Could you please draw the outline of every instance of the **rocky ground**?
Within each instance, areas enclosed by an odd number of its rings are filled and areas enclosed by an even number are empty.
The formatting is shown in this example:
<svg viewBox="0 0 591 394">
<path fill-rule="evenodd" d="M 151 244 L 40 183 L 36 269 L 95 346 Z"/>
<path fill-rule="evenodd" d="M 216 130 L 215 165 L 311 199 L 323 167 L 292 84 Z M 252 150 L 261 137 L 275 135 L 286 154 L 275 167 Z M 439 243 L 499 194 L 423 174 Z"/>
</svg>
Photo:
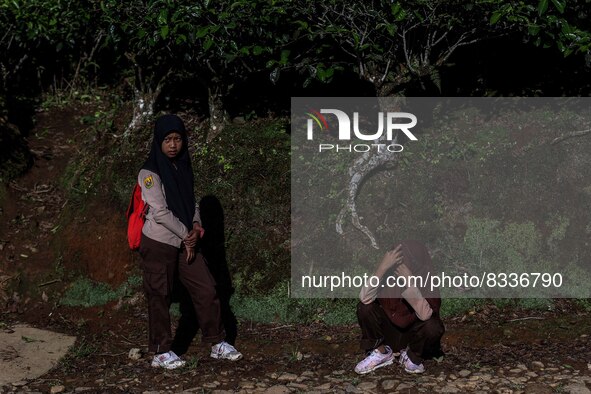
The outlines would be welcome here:
<svg viewBox="0 0 591 394">
<path fill-rule="evenodd" d="M 591 393 L 591 317 L 588 313 L 569 310 L 508 315 L 498 310 L 482 310 L 446 321 L 447 332 L 442 343 L 447 356 L 440 362 L 433 360 L 426 361 L 426 374 L 409 376 L 396 363 L 361 377 L 353 372 L 354 365 L 363 357 L 357 347 L 358 329 L 354 326 L 331 326 L 265 325 L 241 321 L 236 347 L 244 353 L 244 359 L 234 363 L 209 358 L 207 347 L 200 344 L 197 338 L 184 357 L 187 361 L 186 367 L 172 371 L 151 368 L 149 364 L 151 356 L 145 352 L 146 320 L 143 299 L 134 303 L 76 310 L 69 308 L 52 309 L 41 304 L 29 314 L 29 324 L 78 336 L 77 340 L 67 356 L 51 371 L 37 379 L 15 382 L 0 389 L 0 393 L 49 392 L 79 393 L 176 393 L 180 392 L 215 393 L 241 392 L 246 393 L 330 392 L 353 393 L 372 392 L 433 393 L 493 392 L 500 393 Z M 10 316 L 27 320 L 26 314 Z M 139 354 L 134 357 L 132 349 L 139 349 Z"/>
<path fill-rule="evenodd" d="M 141 392 L 145 394 L 174 393 L 196 393 L 209 392 L 217 394 L 236 393 L 262 393 L 277 394 L 297 392 L 314 393 L 373 393 L 390 392 L 413 393 L 462 393 L 466 392 L 483 393 L 553 393 L 557 392 L 568 393 L 590 393 L 589 386 L 591 378 L 563 367 L 544 366 L 540 361 L 534 361 L 529 369 L 524 363 L 499 369 L 483 368 L 476 370 L 461 369 L 457 374 L 446 374 L 442 372 L 434 376 L 426 375 L 415 377 L 407 377 L 399 376 L 395 373 L 390 376 L 381 376 L 377 374 L 359 379 L 348 377 L 345 370 L 336 370 L 327 375 L 321 376 L 312 371 L 305 371 L 301 374 L 285 373 L 281 374 L 273 373 L 259 379 L 248 379 L 237 381 L 233 389 L 221 389 L 229 373 L 222 373 L 216 380 L 188 389 L 186 384 L 171 384 L 160 390 L 145 390 L 133 388 L 139 384 L 139 378 L 125 378 L 111 385 L 98 378 L 93 386 L 82 386 L 68 390 L 62 385 L 52 386 L 50 393 L 67 392 L 79 393 L 84 392 Z M 14 387 L 13 392 L 35 392 L 35 389 L 27 388 L 22 389 Z"/>
</svg>

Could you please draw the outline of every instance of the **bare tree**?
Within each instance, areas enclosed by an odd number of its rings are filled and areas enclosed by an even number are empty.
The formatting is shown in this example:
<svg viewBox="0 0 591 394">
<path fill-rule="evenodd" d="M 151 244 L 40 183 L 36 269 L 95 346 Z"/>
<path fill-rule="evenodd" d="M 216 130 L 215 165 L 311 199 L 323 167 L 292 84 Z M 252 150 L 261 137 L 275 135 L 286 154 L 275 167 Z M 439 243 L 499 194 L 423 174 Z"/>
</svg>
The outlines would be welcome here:
<svg viewBox="0 0 591 394">
<path fill-rule="evenodd" d="M 316 17 L 312 37 L 323 40 L 329 48 L 332 44 L 331 58 L 315 59 L 316 63 L 325 66 L 333 59 L 340 59 L 330 64 L 336 68 L 344 68 L 348 64 L 352 64 L 360 79 L 368 82 L 373 86 L 378 97 L 403 96 L 405 92 L 405 85 L 413 81 L 423 84 L 430 83 L 441 89 L 440 68 L 446 64 L 457 49 L 503 32 L 494 32 L 495 28 L 482 23 L 487 14 L 481 11 L 474 17 L 465 17 L 468 4 L 459 2 L 419 1 L 404 7 L 397 3 L 380 0 L 342 3 L 335 0 L 320 3 L 315 7 L 309 8 Z M 370 174 L 386 164 L 396 164 L 397 153 L 382 149 L 369 151 L 351 165 L 348 172 L 350 177 L 347 189 L 347 199 L 337 218 L 336 231 L 342 235 L 346 218 L 350 215 L 352 224 L 369 238 L 374 248 L 380 248 L 371 230 L 361 222 L 356 205 L 356 199 L 360 186 Z M 381 100 L 381 111 L 385 113 L 394 109 L 382 107 L 385 101 Z M 342 56 L 332 56 L 338 51 Z M 376 144 L 385 143 L 379 139 Z"/>
</svg>

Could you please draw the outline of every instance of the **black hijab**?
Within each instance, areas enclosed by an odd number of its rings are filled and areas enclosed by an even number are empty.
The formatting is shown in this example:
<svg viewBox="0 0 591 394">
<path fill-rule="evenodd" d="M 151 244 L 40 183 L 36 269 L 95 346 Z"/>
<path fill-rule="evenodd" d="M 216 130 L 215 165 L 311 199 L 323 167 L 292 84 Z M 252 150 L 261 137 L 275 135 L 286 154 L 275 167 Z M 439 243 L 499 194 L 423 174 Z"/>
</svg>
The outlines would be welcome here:
<svg viewBox="0 0 591 394">
<path fill-rule="evenodd" d="M 176 115 L 168 114 L 160 117 L 155 121 L 154 134 L 151 149 L 148 157 L 142 168 L 158 174 L 164 186 L 166 201 L 169 210 L 191 231 L 195 210 L 194 179 L 188 147 L 188 136 L 183 121 Z M 182 137 L 183 144 L 181 150 L 174 160 L 169 159 L 162 151 L 162 143 L 167 135 L 173 132 L 178 132 Z"/>
</svg>

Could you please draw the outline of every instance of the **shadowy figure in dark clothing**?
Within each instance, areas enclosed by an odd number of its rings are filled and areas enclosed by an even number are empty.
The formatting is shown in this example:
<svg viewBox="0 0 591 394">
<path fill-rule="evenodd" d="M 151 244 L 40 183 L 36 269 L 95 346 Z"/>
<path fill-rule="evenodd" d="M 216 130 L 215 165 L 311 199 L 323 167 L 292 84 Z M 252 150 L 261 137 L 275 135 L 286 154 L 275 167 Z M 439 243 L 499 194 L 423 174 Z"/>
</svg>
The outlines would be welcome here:
<svg viewBox="0 0 591 394">
<path fill-rule="evenodd" d="M 234 290 L 230 273 L 227 264 L 225 247 L 224 214 L 220 201 L 217 197 L 209 195 L 202 198 L 199 203 L 202 225 L 205 230 L 203 238 L 199 241 L 198 246 L 206 261 L 209 269 L 216 282 L 216 291 L 220 301 L 222 322 L 226 333 L 225 341 L 234 346 L 237 335 L 237 320 L 230 306 L 230 300 Z M 178 355 L 186 353 L 199 328 L 197 320 L 189 293 L 179 281 L 175 281 L 175 291 L 174 300 L 178 301 L 181 314 L 172 347 L 173 351 Z"/>
</svg>

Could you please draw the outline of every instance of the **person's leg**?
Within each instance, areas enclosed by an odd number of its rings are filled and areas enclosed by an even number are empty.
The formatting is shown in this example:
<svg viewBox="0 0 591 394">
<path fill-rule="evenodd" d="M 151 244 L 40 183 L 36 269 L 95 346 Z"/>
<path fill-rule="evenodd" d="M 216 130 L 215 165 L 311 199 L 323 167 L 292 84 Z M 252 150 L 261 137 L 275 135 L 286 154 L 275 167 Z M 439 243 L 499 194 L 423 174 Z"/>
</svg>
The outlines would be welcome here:
<svg viewBox="0 0 591 394">
<path fill-rule="evenodd" d="M 202 331 L 203 342 L 217 343 L 225 338 L 225 334 L 221 319 L 220 302 L 215 289 L 215 282 L 209 271 L 201 254 L 197 253 L 195 259 L 189 263 L 186 262 L 186 252 L 182 252 L 179 257 L 179 276 L 180 280 L 187 290 L 190 296 L 198 323 Z"/>
<path fill-rule="evenodd" d="M 174 283 L 174 292 L 179 303 L 180 316 L 172 345 L 171 346 L 172 350 L 179 356 L 186 353 L 190 346 L 199 329 L 199 325 L 191 297 L 190 295 L 182 283 L 177 279 Z"/>
<path fill-rule="evenodd" d="M 362 332 L 362 337 L 360 343 L 361 350 L 367 351 L 372 350 L 382 345 L 388 345 L 396 352 L 406 346 L 402 331 L 392 324 L 382 307 L 376 302 L 369 304 L 364 304 L 359 302 L 357 308 L 357 319 Z"/>
<path fill-rule="evenodd" d="M 443 323 L 439 317 L 433 317 L 425 321 L 420 321 L 415 323 L 410 330 L 411 337 L 408 343 L 407 354 L 411 361 L 416 364 L 420 364 L 427 355 L 432 354 L 437 354 L 440 350 L 440 341 L 445 331 Z"/>
<path fill-rule="evenodd" d="M 141 266 L 143 273 L 143 286 L 147 297 L 148 305 L 149 334 L 148 347 L 150 352 L 160 353 L 169 351 L 172 341 L 169 310 L 170 304 L 170 298 L 175 264 L 178 252 L 176 248 L 153 240 L 142 235 L 140 248 L 141 262 Z"/>
<path fill-rule="evenodd" d="M 184 286 L 177 278 L 174 283 L 173 302 L 178 301 L 181 316 L 179 320 L 172 345 L 172 350 L 178 355 L 182 355 L 186 353 L 199 329 L 199 324 L 193 303 L 190 295 Z M 221 316 L 222 323 L 226 333 L 225 341 L 234 346 L 237 335 L 237 329 L 238 323 L 230 305 L 230 300 L 233 290 L 218 285 L 216 288 L 220 302 Z"/>
<path fill-rule="evenodd" d="M 227 343 L 224 339 L 226 335 L 222 322 L 220 301 L 215 289 L 215 281 L 212 276 L 201 253 L 197 253 L 196 258 L 188 264 L 185 260 L 186 253 L 182 253 L 180 257 L 179 266 L 179 276 L 181 281 L 188 291 L 191 297 L 199 325 L 202 330 L 203 342 L 209 342 L 213 344 L 211 351 L 210 356 L 217 359 L 228 359 L 234 361 L 238 360 L 242 358 L 242 354 L 235 349 L 231 344 Z"/>
<path fill-rule="evenodd" d="M 361 348 L 367 353 L 367 357 L 358 363 L 355 368 L 355 372 L 359 374 L 365 374 L 382 367 L 393 364 L 394 354 L 391 347 L 386 345 L 386 338 L 392 336 L 389 325 L 389 319 L 381 307 L 377 302 L 366 304 L 359 302 L 357 308 L 357 319 L 362 332 L 360 343 Z"/>
<path fill-rule="evenodd" d="M 413 373 L 422 373 L 426 370 L 422 361 L 430 354 L 441 353 L 440 348 L 440 340 L 444 332 L 444 327 L 442 322 L 439 317 L 433 317 L 428 320 L 415 322 L 410 328 L 408 332 L 410 336 L 407 348 L 401 351 L 400 362 L 406 372 Z"/>
<path fill-rule="evenodd" d="M 230 303 L 231 294 L 230 290 L 218 287 L 220 301 L 222 322 L 226 332 L 226 336 L 225 341 L 230 344 L 234 346 L 237 337 L 238 331 L 238 322 L 236 317 L 231 308 Z"/>
</svg>

